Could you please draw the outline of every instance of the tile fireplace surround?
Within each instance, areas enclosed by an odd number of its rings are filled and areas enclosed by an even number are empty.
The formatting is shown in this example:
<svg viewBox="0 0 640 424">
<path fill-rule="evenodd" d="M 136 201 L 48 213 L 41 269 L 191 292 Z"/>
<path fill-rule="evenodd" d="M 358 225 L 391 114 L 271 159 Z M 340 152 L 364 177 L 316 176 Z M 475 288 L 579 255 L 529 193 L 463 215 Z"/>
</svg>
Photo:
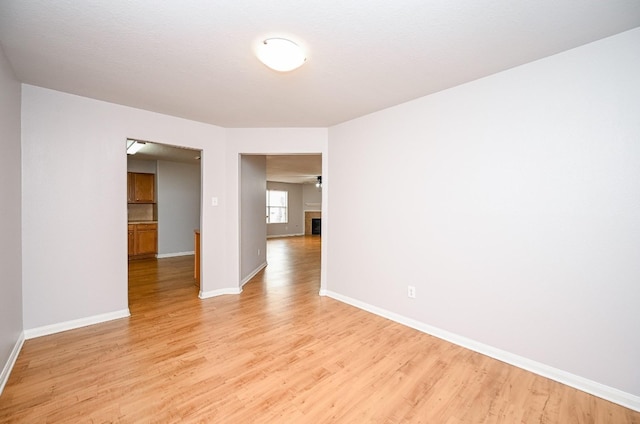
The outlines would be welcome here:
<svg viewBox="0 0 640 424">
<path fill-rule="evenodd" d="M 315 218 L 321 218 L 321 212 L 319 211 L 305 211 L 305 217 L 304 234 L 307 235 L 311 235 L 312 233 L 312 219 Z"/>
</svg>

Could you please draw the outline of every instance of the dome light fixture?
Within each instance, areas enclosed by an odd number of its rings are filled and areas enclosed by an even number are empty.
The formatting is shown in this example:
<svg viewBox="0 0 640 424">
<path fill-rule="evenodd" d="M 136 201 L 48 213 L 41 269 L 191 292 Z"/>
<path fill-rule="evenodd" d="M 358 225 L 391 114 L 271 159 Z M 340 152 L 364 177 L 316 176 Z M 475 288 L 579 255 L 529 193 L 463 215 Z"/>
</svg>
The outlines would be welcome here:
<svg viewBox="0 0 640 424">
<path fill-rule="evenodd" d="M 291 71 L 299 67 L 305 62 L 306 58 L 304 53 L 300 47 L 294 42 L 284 38 L 267 38 L 257 46 L 256 54 L 260 61 L 270 68 L 282 72 L 286 72 Z"/>
</svg>

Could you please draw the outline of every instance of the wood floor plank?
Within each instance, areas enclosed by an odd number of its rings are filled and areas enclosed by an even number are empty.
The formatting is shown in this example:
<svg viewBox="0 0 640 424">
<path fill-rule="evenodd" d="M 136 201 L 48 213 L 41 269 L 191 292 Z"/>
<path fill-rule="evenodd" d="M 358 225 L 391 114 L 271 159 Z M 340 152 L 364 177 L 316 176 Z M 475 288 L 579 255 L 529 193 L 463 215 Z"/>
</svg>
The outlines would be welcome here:
<svg viewBox="0 0 640 424">
<path fill-rule="evenodd" d="M 271 239 L 268 243 L 268 266 L 245 285 L 241 294 L 200 300 L 193 279 L 193 256 L 133 261 L 129 264 L 129 294 L 131 317 L 26 341 L 0 400 L 0 423 L 377 423 L 442 423 L 446 424 L 477 423 L 640 423 L 640 414 L 622 407 L 331 299 L 318 296 L 320 275 L 320 236 Z"/>
</svg>

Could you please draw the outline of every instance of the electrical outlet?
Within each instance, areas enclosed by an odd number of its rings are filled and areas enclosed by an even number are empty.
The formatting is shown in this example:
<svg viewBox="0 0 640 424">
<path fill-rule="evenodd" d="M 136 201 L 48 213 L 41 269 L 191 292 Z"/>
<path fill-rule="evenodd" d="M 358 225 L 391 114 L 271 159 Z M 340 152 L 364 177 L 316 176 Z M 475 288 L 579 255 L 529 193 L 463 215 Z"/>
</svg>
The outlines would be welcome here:
<svg viewBox="0 0 640 424">
<path fill-rule="evenodd" d="M 260 256 L 261 250 L 259 249 L 257 249 L 257 255 Z"/>
<path fill-rule="evenodd" d="M 407 293 L 409 298 L 416 298 L 416 291 L 415 286 L 408 286 L 408 290 Z"/>
</svg>

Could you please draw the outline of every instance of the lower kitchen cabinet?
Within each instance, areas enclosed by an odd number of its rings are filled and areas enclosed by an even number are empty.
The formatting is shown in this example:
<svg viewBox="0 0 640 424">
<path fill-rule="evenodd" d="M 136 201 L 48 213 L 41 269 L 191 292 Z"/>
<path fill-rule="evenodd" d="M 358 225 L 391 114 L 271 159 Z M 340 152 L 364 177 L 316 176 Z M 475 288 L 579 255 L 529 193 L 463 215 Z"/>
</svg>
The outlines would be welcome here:
<svg viewBox="0 0 640 424">
<path fill-rule="evenodd" d="M 194 276 L 195 282 L 198 287 L 200 286 L 200 231 L 195 229 L 194 234 L 194 250 L 195 254 L 194 263 Z"/>
<path fill-rule="evenodd" d="M 135 225 L 129 223 L 128 228 L 128 256 L 130 257 L 134 255 L 135 249 Z"/>
<path fill-rule="evenodd" d="M 155 257 L 157 253 L 157 223 L 144 224 L 138 223 L 136 224 L 128 224 L 128 254 L 130 259 L 144 258 L 149 257 Z"/>
</svg>

